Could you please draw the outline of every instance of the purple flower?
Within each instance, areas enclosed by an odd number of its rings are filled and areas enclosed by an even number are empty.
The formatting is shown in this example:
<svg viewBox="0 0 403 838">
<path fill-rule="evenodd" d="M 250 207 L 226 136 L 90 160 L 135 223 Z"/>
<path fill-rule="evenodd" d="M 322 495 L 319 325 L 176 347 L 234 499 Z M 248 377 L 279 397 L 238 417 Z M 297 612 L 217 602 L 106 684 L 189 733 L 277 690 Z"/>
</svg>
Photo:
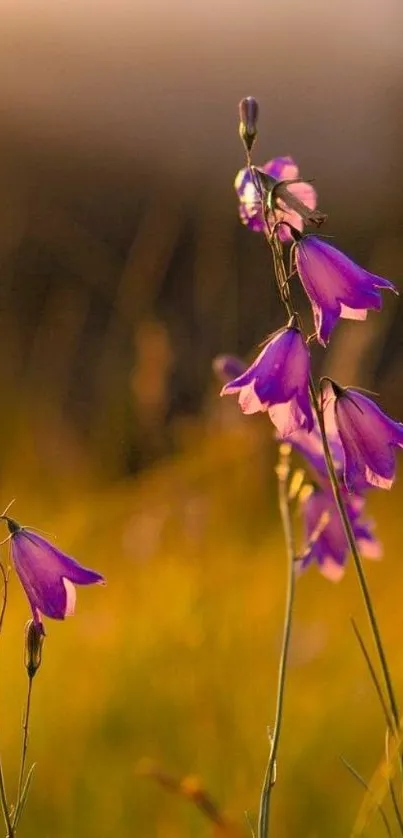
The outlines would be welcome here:
<svg viewBox="0 0 403 838">
<path fill-rule="evenodd" d="M 248 168 L 240 169 L 236 177 L 234 185 L 240 201 L 239 210 L 241 221 L 252 230 L 261 233 L 264 229 L 264 220 L 262 212 L 261 198 Z M 273 187 L 280 182 L 293 180 L 299 178 L 299 170 L 293 159 L 289 156 L 273 158 L 258 170 L 273 178 Z M 276 222 L 283 220 L 297 230 L 302 231 L 304 224 L 303 215 L 287 204 L 283 198 L 279 198 L 274 212 L 269 212 L 268 221 L 271 226 Z M 287 191 L 301 203 L 301 211 L 303 212 L 302 204 L 309 210 L 314 210 L 317 202 L 316 190 L 309 184 L 301 181 L 297 183 L 287 184 Z M 290 241 L 292 237 L 288 226 L 282 225 L 278 228 L 279 237 L 284 241 Z"/>
<path fill-rule="evenodd" d="M 61 620 L 74 614 L 76 594 L 74 585 L 105 584 L 103 576 L 96 572 L 83 567 L 70 557 L 63 553 L 42 537 L 20 525 L 12 519 L 5 517 L 9 529 L 11 541 L 11 555 L 18 575 L 30 603 L 35 624 L 43 633 L 42 615 Z"/>
<path fill-rule="evenodd" d="M 391 488 L 395 475 L 396 464 L 394 448 L 403 446 L 403 424 L 393 420 L 383 413 L 376 403 L 363 394 L 351 388 L 342 388 L 332 382 L 326 390 L 325 417 L 326 424 L 335 422 L 339 433 L 344 455 L 344 480 L 348 491 L 359 491 L 363 484 L 387 489 Z"/>
<path fill-rule="evenodd" d="M 366 320 L 368 309 L 380 310 L 382 303 L 380 289 L 388 289 L 397 293 L 395 286 L 389 281 L 371 273 L 358 266 L 344 254 L 324 240 L 308 234 L 296 241 L 294 248 L 295 260 L 299 276 L 311 303 L 318 341 L 324 346 L 328 343 L 330 335 L 339 318 Z"/>
<path fill-rule="evenodd" d="M 321 481 L 325 480 L 328 486 L 328 473 L 320 430 L 316 417 L 314 417 L 313 429 L 309 432 L 304 429 L 299 430 L 293 433 L 286 441 L 305 458 L 308 464 Z M 329 427 L 327 431 L 327 438 L 336 472 L 341 478 L 343 470 L 343 451 L 337 430 Z"/>
<path fill-rule="evenodd" d="M 221 395 L 239 393 L 239 403 L 244 413 L 250 414 L 267 410 L 281 437 L 288 436 L 300 428 L 306 428 L 309 432 L 313 426 L 313 417 L 309 397 L 308 386 L 310 359 L 308 349 L 293 317 L 288 326 L 276 333 L 267 343 L 255 361 L 245 372 L 226 384 L 221 391 Z"/>
<path fill-rule="evenodd" d="M 242 374 L 247 368 L 247 364 L 242 360 L 236 356 L 228 355 L 218 355 L 213 362 L 213 370 L 218 379 L 223 383 L 226 383 L 232 379 Z"/>
<path fill-rule="evenodd" d="M 302 495 L 300 502 L 304 525 L 307 544 L 307 548 L 300 561 L 299 568 L 303 570 L 316 560 L 322 574 L 332 581 L 338 581 L 343 576 L 349 549 L 343 526 L 334 500 L 330 492 L 317 488 L 308 495 Z M 355 496 L 346 499 L 346 508 L 359 549 L 366 558 L 379 559 L 382 554 L 382 549 L 380 544 L 373 534 L 371 522 L 362 520 L 361 515 L 364 503 L 362 498 Z"/>
</svg>

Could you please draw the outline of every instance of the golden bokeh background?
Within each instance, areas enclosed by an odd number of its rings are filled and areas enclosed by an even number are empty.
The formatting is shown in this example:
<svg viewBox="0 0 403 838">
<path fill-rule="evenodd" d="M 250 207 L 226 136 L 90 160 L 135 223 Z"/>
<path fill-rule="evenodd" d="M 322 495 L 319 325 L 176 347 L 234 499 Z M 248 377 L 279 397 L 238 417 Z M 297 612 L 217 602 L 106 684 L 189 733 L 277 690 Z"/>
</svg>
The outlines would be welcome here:
<svg viewBox="0 0 403 838">
<path fill-rule="evenodd" d="M 185 795 L 169 793 L 149 776 L 144 766 L 154 764 L 174 779 L 196 776 L 241 836 L 250 834 L 243 812 L 255 819 L 267 751 L 267 726 L 272 723 L 285 591 L 285 555 L 276 502 L 275 447 L 266 417 L 242 417 L 234 400 L 221 400 L 210 362 L 220 351 L 249 355 L 266 334 L 283 323 L 263 242 L 239 224 L 232 181 L 244 161 L 237 133 L 237 102 L 243 95 L 255 94 L 262 105 L 256 163 L 280 154 L 293 154 L 306 178 L 313 177 L 329 221 L 326 230 L 355 260 L 401 284 L 403 203 L 402 188 L 403 7 L 393 0 L 337 3 L 257 0 L 251 10 L 240 2 L 88 2 L 59 3 L 4 0 L 0 12 L 0 272 L 1 504 L 16 498 L 12 513 L 19 521 L 53 534 L 60 547 L 107 576 L 107 588 L 79 589 L 76 618 L 61 624 L 48 621 L 43 664 L 34 684 L 29 756 L 37 764 L 20 836 L 181 838 L 212 835 L 212 824 Z M 343 582 L 334 586 L 312 570 L 298 581 L 290 669 L 272 817 L 272 834 L 309 838 L 349 834 L 363 794 L 339 760 L 342 754 L 369 780 L 383 754 L 383 718 L 349 622 L 352 613 L 369 636 L 352 567 Z M 327 353 L 315 351 L 315 370 L 376 390 L 391 414 L 403 420 L 401 302 L 387 297 L 382 315 L 372 314 L 366 323 L 340 325 Z M 402 476 L 392 493 L 373 493 L 369 505 L 385 548 L 385 561 L 369 563 L 368 574 L 398 691 L 403 698 L 401 655 L 401 529 Z M 24 695 L 23 636 L 29 608 L 14 574 L 0 650 L 0 751 L 11 800 L 16 790 Z M 302 294 L 294 288 L 304 316 L 309 311 Z M 373 819 L 371 835 L 381 834 L 382 824 Z"/>
</svg>

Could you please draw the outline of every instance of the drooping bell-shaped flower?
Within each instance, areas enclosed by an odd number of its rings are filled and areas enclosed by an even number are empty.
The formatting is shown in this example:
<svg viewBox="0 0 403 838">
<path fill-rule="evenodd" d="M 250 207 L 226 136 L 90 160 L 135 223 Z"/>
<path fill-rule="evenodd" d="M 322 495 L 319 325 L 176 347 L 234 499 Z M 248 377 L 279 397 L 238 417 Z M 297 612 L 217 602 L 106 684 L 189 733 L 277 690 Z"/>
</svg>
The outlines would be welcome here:
<svg viewBox="0 0 403 838">
<path fill-rule="evenodd" d="M 288 325 L 270 338 L 257 358 L 246 371 L 229 382 L 222 388 L 221 395 L 239 394 L 239 403 L 244 413 L 251 414 L 259 411 L 268 412 L 281 437 L 286 437 L 301 428 L 306 428 L 309 432 L 313 426 L 313 418 L 308 389 L 309 380 L 310 358 L 307 346 L 293 317 Z"/>
<path fill-rule="evenodd" d="M 313 235 L 308 235 L 298 238 L 294 246 L 295 261 L 299 276 L 312 307 L 316 332 L 318 341 L 324 346 L 328 343 L 330 335 L 339 318 L 358 320 L 365 320 L 369 309 L 379 310 L 382 305 L 381 289 L 391 290 L 397 293 L 395 286 L 388 280 L 371 273 L 355 264 L 351 259 L 324 240 Z"/>
<path fill-rule="evenodd" d="M 42 614 L 53 619 L 62 620 L 67 616 L 73 616 L 76 598 L 75 585 L 104 584 L 105 580 L 101 574 L 80 565 L 74 559 L 63 553 L 41 536 L 18 524 L 14 520 L 4 516 L 10 532 L 11 555 L 15 568 L 31 606 L 35 624 L 43 633 Z"/>
<path fill-rule="evenodd" d="M 309 494 L 301 495 L 300 506 L 304 524 L 307 547 L 305 552 L 300 561 L 300 569 L 304 570 L 315 561 L 318 565 L 320 572 L 330 580 L 337 581 L 343 576 L 349 551 L 347 539 L 341 519 L 331 492 L 316 488 Z M 379 542 L 374 536 L 371 522 L 363 520 L 361 516 L 364 502 L 361 498 L 354 496 L 345 500 L 346 509 L 359 550 L 365 558 L 379 559 L 382 554 L 382 548 Z"/>
<path fill-rule="evenodd" d="M 259 184 L 267 191 L 280 183 L 299 179 L 299 170 L 291 156 L 275 157 L 261 167 L 257 167 L 254 177 L 248 168 L 241 169 L 236 176 L 234 184 L 240 203 L 239 210 L 241 221 L 250 229 L 257 232 L 262 232 L 265 228 Z M 315 210 L 317 201 L 316 191 L 311 184 L 300 181 L 295 183 L 286 183 L 281 186 L 275 202 L 275 207 L 268 215 L 268 222 L 271 227 L 277 222 L 283 221 L 287 223 L 278 227 L 278 235 L 284 241 L 293 240 L 288 225 L 302 232 L 304 226 L 310 219 L 310 213 Z M 267 176 L 265 185 L 263 182 L 264 176 Z"/>
<path fill-rule="evenodd" d="M 390 489 L 395 477 L 396 463 L 395 448 L 403 446 L 403 424 L 388 417 L 375 402 L 362 393 L 352 388 L 341 388 L 333 382 L 326 388 L 325 423 L 335 423 L 337 427 L 343 449 L 344 463 L 344 480 L 348 491 L 361 491 L 363 484 L 380 488 Z"/>
</svg>

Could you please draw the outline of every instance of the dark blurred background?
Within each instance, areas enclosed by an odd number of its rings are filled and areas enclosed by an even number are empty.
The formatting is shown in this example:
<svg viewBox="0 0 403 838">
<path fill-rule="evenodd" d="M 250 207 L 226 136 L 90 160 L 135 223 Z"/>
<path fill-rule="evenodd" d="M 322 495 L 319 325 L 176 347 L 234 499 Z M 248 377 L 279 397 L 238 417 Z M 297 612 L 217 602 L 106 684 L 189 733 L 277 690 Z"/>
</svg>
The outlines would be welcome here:
<svg viewBox="0 0 403 838">
<path fill-rule="evenodd" d="M 263 240 L 240 226 L 232 180 L 245 161 L 238 136 L 237 103 L 245 94 L 257 96 L 261 110 L 255 163 L 291 153 L 305 178 L 313 178 L 329 222 L 323 231 L 358 262 L 402 285 L 403 230 L 403 6 L 400 0 L 258 1 L 138 0 L 2 1 L 0 14 L 0 387 L 2 395 L 0 472 L 4 505 L 16 495 L 15 517 L 57 533 L 65 549 L 108 575 L 108 592 L 81 591 L 75 624 L 51 627 L 40 705 L 52 708 L 31 737 L 42 766 L 33 793 L 26 835 L 203 835 L 208 826 L 134 778 L 134 764 L 145 755 L 155 756 L 179 775 L 195 770 L 242 822 L 242 810 L 256 806 L 266 747 L 265 729 L 272 706 L 284 583 L 272 474 L 274 456 L 266 423 L 242 418 L 233 399 L 220 401 L 210 365 L 217 352 L 249 355 L 268 332 L 283 323 Z M 376 731 L 377 708 L 348 631 L 348 613 L 360 605 L 352 578 L 337 590 L 311 573 L 305 585 L 295 656 L 298 688 L 289 704 L 300 733 L 285 741 L 286 783 L 278 793 L 277 834 L 325 835 L 330 816 L 345 831 L 354 814 L 358 793 L 335 760 L 343 743 L 370 773 L 382 748 L 382 731 Z M 380 392 L 384 406 L 403 419 L 401 301 L 386 295 L 384 311 L 362 323 L 339 325 L 327 354 L 316 349 L 315 369 Z M 382 615 L 390 618 L 385 632 L 397 660 L 401 634 L 399 589 L 379 567 L 374 570 Z M 399 553 L 400 533 L 385 495 L 375 503 L 382 538 Z M 19 713 L 13 695 L 2 702 L 11 720 L 3 747 L 12 768 L 17 757 Z M 22 595 L 10 621 L 16 644 L 27 612 Z M 61 764 L 67 711 L 75 730 Z M 333 671 L 347 670 L 349 687 L 334 686 Z M 20 672 L 11 647 L 4 671 Z M 341 812 L 334 786 L 336 776 L 347 805 Z M 296 288 L 302 312 L 309 316 L 307 303 Z M 320 696 L 329 695 L 330 721 Z M 297 781 L 300 794 L 288 806 Z M 399 489 L 392 509 L 399 515 Z"/>
<path fill-rule="evenodd" d="M 0 41 L 1 259 L 0 346 L 3 359 L 1 383 L 8 400 L 29 393 L 29 426 L 45 457 L 65 453 L 65 432 L 79 457 L 97 458 L 102 444 L 102 468 L 115 475 L 134 471 L 172 446 L 171 420 L 199 412 L 211 379 L 211 358 L 219 351 L 247 352 L 281 320 L 263 242 L 240 227 L 232 182 L 244 159 L 237 134 L 237 102 L 243 94 L 254 94 L 261 103 L 260 137 L 255 155 L 257 163 L 279 154 L 293 154 L 306 178 L 314 178 L 322 206 L 330 215 L 327 231 L 356 259 L 400 282 L 403 172 L 401 158 L 403 123 L 401 118 L 403 9 L 400 2 L 281 3 L 256 2 L 251 15 L 243 2 L 189 2 L 113 3 L 33 3 L 23 0 L 17 6 L 9 0 L 2 4 Z M 385 388 L 400 349 L 399 306 L 388 301 L 384 323 L 354 326 L 354 341 L 363 352 L 373 328 L 380 328 L 379 344 L 371 350 L 371 376 L 381 377 Z M 44 413 L 54 429 L 63 426 L 60 453 L 55 435 L 40 435 Z"/>
</svg>

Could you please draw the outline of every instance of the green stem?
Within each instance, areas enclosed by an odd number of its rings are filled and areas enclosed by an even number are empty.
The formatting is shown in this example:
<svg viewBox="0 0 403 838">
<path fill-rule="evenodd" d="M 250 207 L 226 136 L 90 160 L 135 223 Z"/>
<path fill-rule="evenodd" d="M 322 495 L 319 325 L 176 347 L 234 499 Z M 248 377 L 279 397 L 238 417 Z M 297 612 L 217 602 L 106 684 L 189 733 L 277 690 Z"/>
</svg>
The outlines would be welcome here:
<svg viewBox="0 0 403 838">
<path fill-rule="evenodd" d="M 22 795 L 27 751 L 28 745 L 29 723 L 31 703 L 32 685 L 33 681 L 32 677 L 28 677 L 28 686 L 27 699 L 23 722 L 23 733 L 20 768 L 16 803 L 13 821 L 13 829 L 16 826 L 18 819 Z"/>
<path fill-rule="evenodd" d="M 309 386 L 312 403 L 319 425 L 328 473 L 332 488 L 335 501 L 344 529 L 353 560 L 371 629 L 381 668 L 396 730 L 400 727 L 399 711 L 393 687 L 390 673 L 378 625 L 361 560 L 350 520 L 341 494 L 340 485 L 336 472 L 326 434 L 322 409 L 320 405 L 313 381 L 311 376 Z"/>
<path fill-rule="evenodd" d="M 295 548 L 289 509 L 287 477 L 288 473 L 288 466 L 284 460 L 280 463 L 278 471 L 279 495 L 279 503 L 287 550 L 287 590 L 283 636 L 278 676 L 277 699 L 274 729 L 271 741 L 270 752 L 263 783 L 260 801 L 258 829 L 258 838 L 267 838 L 269 829 L 270 795 L 275 781 L 276 761 L 282 723 L 284 695 L 291 630 L 295 582 Z"/>
</svg>

